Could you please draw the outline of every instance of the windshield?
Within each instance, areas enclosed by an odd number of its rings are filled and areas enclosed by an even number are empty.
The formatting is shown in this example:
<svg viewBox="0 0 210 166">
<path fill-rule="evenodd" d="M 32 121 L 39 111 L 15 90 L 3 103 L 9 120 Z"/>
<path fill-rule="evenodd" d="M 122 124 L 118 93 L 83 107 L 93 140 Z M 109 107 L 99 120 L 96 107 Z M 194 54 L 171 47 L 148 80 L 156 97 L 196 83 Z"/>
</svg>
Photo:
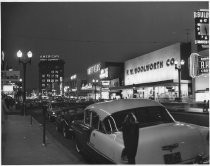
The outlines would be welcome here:
<svg viewBox="0 0 210 166">
<path fill-rule="evenodd" d="M 136 116 L 137 120 L 139 123 L 139 127 L 146 127 L 163 123 L 171 123 L 175 121 L 170 117 L 170 116 L 164 107 L 158 106 L 152 106 L 150 107 L 144 107 L 127 110 L 122 111 L 118 112 L 115 113 L 111 115 L 114 120 L 116 124 L 117 129 L 121 131 L 122 127 L 122 124 L 126 115 L 131 112 Z"/>
</svg>

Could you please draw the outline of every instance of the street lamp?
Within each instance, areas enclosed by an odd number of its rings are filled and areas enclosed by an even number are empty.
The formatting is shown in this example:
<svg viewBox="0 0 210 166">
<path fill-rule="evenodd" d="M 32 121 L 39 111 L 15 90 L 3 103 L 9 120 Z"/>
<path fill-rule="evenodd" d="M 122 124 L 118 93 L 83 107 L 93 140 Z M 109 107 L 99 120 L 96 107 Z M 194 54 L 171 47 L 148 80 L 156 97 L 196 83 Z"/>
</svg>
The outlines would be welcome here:
<svg viewBox="0 0 210 166">
<path fill-rule="evenodd" d="M 94 94 L 95 92 L 95 102 L 96 100 L 96 86 L 98 82 L 98 80 L 97 79 L 93 79 L 92 82 L 95 87 Z"/>
<path fill-rule="evenodd" d="M 25 55 L 23 58 L 23 54 L 20 50 L 17 52 L 17 56 L 19 59 L 19 64 L 22 63 L 23 67 L 23 111 L 22 109 L 24 117 L 26 114 L 26 67 L 27 63 L 30 63 L 31 64 L 32 53 L 30 50 L 27 54 L 27 58 Z M 32 116 L 31 118 L 31 125 L 32 123 Z"/>
<path fill-rule="evenodd" d="M 181 82 L 180 84 L 181 80 L 181 71 L 182 67 L 185 63 L 184 59 L 183 61 L 182 59 L 179 63 L 176 59 L 175 61 L 175 69 L 178 70 L 178 90 L 179 96 L 178 94 L 179 100 L 180 102 L 181 100 Z"/>
</svg>

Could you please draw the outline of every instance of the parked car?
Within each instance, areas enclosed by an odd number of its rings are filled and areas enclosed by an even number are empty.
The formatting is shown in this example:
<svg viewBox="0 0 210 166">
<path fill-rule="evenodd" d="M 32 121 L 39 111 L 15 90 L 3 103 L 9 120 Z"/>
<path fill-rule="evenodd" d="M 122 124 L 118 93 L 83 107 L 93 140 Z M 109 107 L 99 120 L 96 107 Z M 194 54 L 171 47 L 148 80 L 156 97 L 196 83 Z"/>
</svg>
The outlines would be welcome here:
<svg viewBox="0 0 210 166">
<path fill-rule="evenodd" d="M 71 136 L 72 137 L 73 137 L 72 128 L 72 122 L 75 120 L 79 120 L 83 119 L 84 115 L 84 112 L 85 106 L 81 105 L 82 106 L 75 106 L 68 108 L 66 108 L 57 113 L 57 117 L 55 121 L 56 125 L 56 129 L 57 131 L 61 131 L 64 137 L 66 138 Z"/>
<path fill-rule="evenodd" d="M 47 110 L 46 115 L 49 121 L 54 121 L 57 116 L 58 112 L 62 110 L 63 108 L 64 107 L 59 107 L 61 106 L 57 103 L 48 103 L 47 106 Z"/>
<path fill-rule="evenodd" d="M 133 113 L 137 118 L 139 130 L 139 137 L 136 157 L 135 158 L 136 164 L 172 164 L 177 163 L 181 164 L 188 163 L 206 163 L 209 159 L 209 143 L 208 137 L 209 135 L 208 128 L 191 124 L 175 121 L 171 115 L 164 106 L 154 100 L 144 99 L 122 99 L 108 102 L 96 103 L 89 106 L 84 110 L 84 119 L 81 121 L 74 121 L 72 128 L 75 136 L 76 150 L 83 153 L 85 155 L 92 156 L 100 162 L 104 164 L 111 163 L 123 164 L 127 163 L 127 159 L 123 153 L 124 151 L 124 144 L 122 132 L 122 124 L 126 115 L 129 113 Z"/>
</svg>

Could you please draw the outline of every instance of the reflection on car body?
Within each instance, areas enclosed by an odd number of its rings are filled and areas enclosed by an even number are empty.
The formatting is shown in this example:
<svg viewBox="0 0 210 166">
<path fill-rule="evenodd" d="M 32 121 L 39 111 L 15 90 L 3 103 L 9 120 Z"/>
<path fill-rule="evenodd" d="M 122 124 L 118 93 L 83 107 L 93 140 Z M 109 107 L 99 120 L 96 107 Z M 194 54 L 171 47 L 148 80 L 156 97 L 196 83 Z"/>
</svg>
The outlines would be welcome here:
<svg viewBox="0 0 210 166">
<path fill-rule="evenodd" d="M 83 121 L 75 121 L 73 124 L 73 129 L 75 136 L 76 148 L 78 152 L 81 152 L 87 155 L 94 154 L 94 158 L 97 158 L 102 164 L 112 163 L 116 163 L 120 164 L 127 163 L 127 159 L 122 154 L 124 148 L 124 144 L 122 134 L 122 123 L 125 116 L 131 111 L 136 116 L 139 123 L 139 138 L 136 159 L 136 164 L 163 164 L 186 163 L 193 163 L 198 162 L 198 157 L 200 156 L 199 162 L 207 162 L 209 154 L 207 137 L 209 128 L 175 121 L 168 111 L 166 110 L 164 106 L 157 102 L 151 100 L 141 99 L 127 99 L 125 100 L 117 100 L 108 102 L 92 104 L 85 109 Z"/>
</svg>

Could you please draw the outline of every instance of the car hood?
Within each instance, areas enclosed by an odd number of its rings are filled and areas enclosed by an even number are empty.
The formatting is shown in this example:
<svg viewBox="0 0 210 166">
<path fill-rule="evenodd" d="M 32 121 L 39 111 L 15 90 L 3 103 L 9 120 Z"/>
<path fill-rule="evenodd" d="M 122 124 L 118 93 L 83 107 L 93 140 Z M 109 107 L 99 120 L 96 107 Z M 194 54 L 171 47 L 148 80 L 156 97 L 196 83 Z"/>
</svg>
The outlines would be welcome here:
<svg viewBox="0 0 210 166">
<path fill-rule="evenodd" d="M 179 122 L 174 123 L 162 124 L 159 125 L 141 128 L 139 130 L 139 139 L 137 152 L 136 159 L 136 163 L 141 164 L 164 164 L 164 155 L 179 152 L 181 153 L 182 162 L 186 162 L 191 159 L 195 158 L 198 154 L 202 154 L 207 156 L 209 154 L 207 141 L 200 131 L 199 127 L 197 126 Z M 122 132 L 117 132 L 115 140 L 120 143 L 123 143 Z M 171 149 L 167 147 L 173 146 L 175 147 Z"/>
</svg>

